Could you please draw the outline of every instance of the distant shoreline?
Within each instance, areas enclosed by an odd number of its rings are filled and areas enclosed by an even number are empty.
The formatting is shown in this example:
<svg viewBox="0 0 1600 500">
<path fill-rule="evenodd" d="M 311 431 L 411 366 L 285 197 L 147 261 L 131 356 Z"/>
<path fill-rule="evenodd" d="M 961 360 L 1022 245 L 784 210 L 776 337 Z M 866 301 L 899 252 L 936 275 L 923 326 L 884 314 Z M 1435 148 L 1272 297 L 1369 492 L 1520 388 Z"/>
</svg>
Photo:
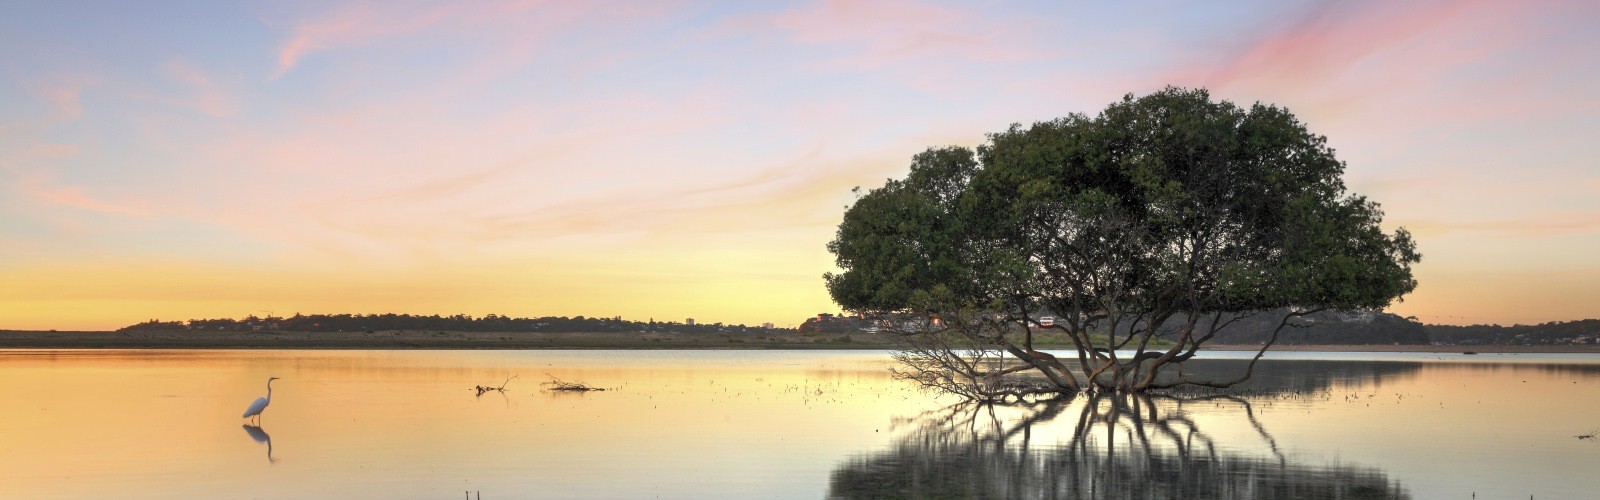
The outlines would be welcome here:
<svg viewBox="0 0 1600 500">
<path fill-rule="evenodd" d="M 575 333 L 414 331 L 332 332 L 138 331 L 126 332 L 87 331 L 61 332 L 0 330 L 0 349 L 337 349 L 360 350 L 459 349 L 507 350 L 526 349 L 887 349 L 894 341 L 886 335 L 861 333 L 845 334 L 657 333 L 615 332 Z"/>
<path fill-rule="evenodd" d="M 361 332 L 199 332 L 195 331 L 67 332 L 0 330 L 0 349 L 337 349 L 360 350 L 459 349 L 511 350 L 522 349 L 888 349 L 894 347 L 894 338 L 885 334 L 749 334 L 727 333 L 644 333 L 622 332 L 584 333 L 391 331 Z M 1486 353 L 1600 353 L 1600 345 L 1290 345 L 1278 344 L 1271 350 L 1283 352 L 1396 352 L 1459 353 L 1467 351 Z M 1259 345 L 1211 345 L 1205 351 L 1256 351 Z M 1070 345 L 1036 346 L 1043 349 L 1071 349 Z"/>
<path fill-rule="evenodd" d="M 1268 352 L 1398 352 L 1421 353 L 1462 353 L 1466 352 L 1485 353 L 1600 353 L 1600 345 L 1589 344 L 1584 345 L 1409 345 L 1369 344 L 1312 345 L 1294 345 L 1276 344 Z M 1258 351 L 1260 345 L 1212 345 L 1202 349 L 1209 351 Z"/>
</svg>

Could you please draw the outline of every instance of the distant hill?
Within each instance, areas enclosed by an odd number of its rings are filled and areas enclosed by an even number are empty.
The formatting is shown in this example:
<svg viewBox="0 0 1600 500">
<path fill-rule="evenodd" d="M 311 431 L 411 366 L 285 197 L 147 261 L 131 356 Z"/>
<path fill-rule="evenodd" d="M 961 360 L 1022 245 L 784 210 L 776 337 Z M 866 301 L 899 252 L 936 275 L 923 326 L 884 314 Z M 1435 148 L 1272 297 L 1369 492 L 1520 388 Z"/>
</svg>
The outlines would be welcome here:
<svg viewBox="0 0 1600 500">
<path fill-rule="evenodd" d="M 118 331 L 271 331 L 342 332 L 388 330 L 427 330 L 465 332 L 507 332 L 592 333 L 615 332 L 660 333 L 706 333 L 727 332 L 750 333 L 781 333 L 795 330 L 766 326 L 726 325 L 722 323 L 696 324 L 691 323 L 624 320 L 620 317 L 551 316 L 535 318 L 519 318 L 492 314 L 481 317 L 464 315 L 430 316 L 403 314 L 320 314 L 306 315 L 296 314 L 290 317 L 195 319 L 184 321 L 168 321 L 152 320 L 122 328 Z"/>
<path fill-rule="evenodd" d="M 1289 327 L 1284 329 L 1279 337 L 1278 343 L 1288 345 L 1369 344 L 1426 345 L 1430 343 L 1429 331 L 1421 323 L 1393 314 L 1374 311 L 1324 311 L 1295 320 L 1293 324 L 1305 325 L 1303 328 Z M 1214 342 L 1220 344 L 1257 344 L 1267 340 L 1283 316 L 1283 312 L 1261 314 L 1241 319 L 1223 331 Z"/>
<path fill-rule="evenodd" d="M 152 320 L 123 328 L 118 331 L 298 331 L 323 332 L 385 330 L 424 330 L 470 332 L 538 332 L 561 333 L 590 332 L 687 333 L 771 333 L 848 334 L 873 330 L 871 322 L 847 315 L 820 314 L 807 320 L 797 329 L 725 324 L 689 324 L 685 322 L 630 321 L 617 317 L 551 316 L 535 318 L 500 316 L 379 314 L 297 315 L 289 317 L 254 317 L 168 321 Z M 1309 316 L 1300 322 L 1308 328 L 1286 328 L 1277 342 L 1288 345 L 1369 344 L 1430 345 L 1539 345 L 1600 343 L 1600 319 L 1513 326 L 1485 325 L 1460 326 L 1426 325 L 1389 313 L 1369 311 L 1326 311 Z M 1282 316 L 1281 312 L 1238 319 L 1211 342 L 1218 344 L 1258 344 L 1268 338 Z M 1183 319 L 1177 317 L 1168 324 L 1181 324 Z M 1200 328 L 1209 326 L 1202 320 Z"/>
<path fill-rule="evenodd" d="M 1562 322 L 1550 322 L 1533 325 L 1515 325 L 1511 326 L 1489 325 L 1456 326 L 1448 325 L 1428 325 L 1429 335 L 1435 343 L 1468 345 L 1481 344 L 1515 345 L 1588 344 L 1600 343 L 1600 319 L 1581 320 Z"/>
<path fill-rule="evenodd" d="M 1310 315 L 1296 322 L 1306 328 L 1285 328 L 1279 337 L 1278 343 L 1287 345 L 1372 344 L 1426 345 L 1430 343 L 1428 332 L 1422 324 L 1393 314 L 1378 312 L 1344 312 L 1330 311 Z M 1284 315 L 1283 310 L 1275 313 L 1263 313 L 1234 320 L 1210 342 L 1217 344 L 1258 344 L 1267 340 Z M 806 320 L 799 328 L 800 333 L 826 333 L 833 334 L 871 331 L 872 322 L 847 315 L 821 314 Z M 1171 337 L 1175 332 L 1175 326 L 1184 324 L 1185 319 L 1180 316 L 1168 321 L 1163 329 L 1170 332 L 1162 337 Z M 1196 327 L 1202 329 L 1209 328 L 1210 322 L 1203 319 Z M 1221 321 L 1227 322 L 1232 318 L 1225 315 Z"/>
<path fill-rule="evenodd" d="M 1460 326 L 1442 325 L 1426 325 L 1394 314 L 1370 311 L 1328 311 L 1308 316 L 1310 328 L 1288 328 L 1280 335 L 1279 343 L 1289 345 L 1370 344 L 1424 345 L 1429 344 L 1454 345 L 1527 345 L 1584 344 L 1600 343 L 1600 319 L 1511 326 L 1487 325 Z M 1262 314 L 1240 320 L 1220 334 L 1216 344 L 1256 344 L 1266 340 L 1282 315 L 1278 314 Z"/>
</svg>

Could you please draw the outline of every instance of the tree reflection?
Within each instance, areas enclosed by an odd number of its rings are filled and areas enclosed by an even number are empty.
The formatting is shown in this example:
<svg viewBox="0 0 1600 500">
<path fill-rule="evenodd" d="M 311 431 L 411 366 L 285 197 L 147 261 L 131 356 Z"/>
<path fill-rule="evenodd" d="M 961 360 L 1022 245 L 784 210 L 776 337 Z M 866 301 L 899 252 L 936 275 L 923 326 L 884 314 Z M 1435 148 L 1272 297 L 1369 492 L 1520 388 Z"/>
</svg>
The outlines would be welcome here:
<svg viewBox="0 0 1600 500">
<path fill-rule="evenodd" d="M 1011 406 L 964 402 L 897 422 L 905 434 L 885 452 L 849 459 L 832 472 L 830 498 L 933 497 L 1118 498 L 1410 498 L 1404 488 L 1377 469 L 1348 465 L 1299 462 L 1279 451 L 1275 439 L 1259 421 L 1249 400 L 1225 395 L 1162 395 L 1110 394 Z M 1259 442 L 1219 444 L 1195 418 L 1221 416 L 1248 422 Z M 1256 448 L 1260 452 L 1246 453 L 1241 448 Z M 1192 407 L 1203 407 L 1207 413 L 1192 411 Z"/>
<path fill-rule="evenodd" d="M 1253 378 L 1233 387 L 1233 393 L 1242 393 L 1272 395 L 1324 392 L 1336 387 L 1376 384 L 1385 381 L 1417 376 L 1424 368 L 1424 363 L 1409 361 L 1295 360 L 1268 360 L 1260 361 Z M 1197 378 L 1221 378 L 1242 372 L 1250 361 L 1230 359 L 1193 360 L 1183 367 L 1186 376 Z M 1214 393 L 1224 393 L 1229 391 L 1208 391 Z M 1203 389 L 1191 392 L 1208 392 Z"/>
</svg>

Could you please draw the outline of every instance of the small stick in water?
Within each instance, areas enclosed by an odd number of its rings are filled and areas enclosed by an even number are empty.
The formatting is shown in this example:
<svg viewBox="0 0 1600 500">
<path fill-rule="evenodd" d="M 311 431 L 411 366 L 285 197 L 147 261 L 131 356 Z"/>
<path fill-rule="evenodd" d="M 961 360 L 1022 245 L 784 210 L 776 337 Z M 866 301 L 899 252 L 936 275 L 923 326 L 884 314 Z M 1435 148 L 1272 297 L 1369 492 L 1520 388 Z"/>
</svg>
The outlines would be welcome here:
<svg viewBox="0 0 1600 500">
<path fill-rule="evenodd" d="M 551 380 L 542 384 L 551 386 L 551 391 L 573 391 L 577 392 L 602 391 L 606 389 L 588 386 L 582 382 L 569 382 L 563 381 L 547 373 L 546 375 Z"/>
<path fill-rule="evenodd" d="M 484 392 L 493 391 L 504 392 L 506 385 L 518 376 L 514 375 L 509 377 L 499 386 L 475 386 L 475 390 L 477 391 L 477 396 L 481 396 Z"/>
</svg>

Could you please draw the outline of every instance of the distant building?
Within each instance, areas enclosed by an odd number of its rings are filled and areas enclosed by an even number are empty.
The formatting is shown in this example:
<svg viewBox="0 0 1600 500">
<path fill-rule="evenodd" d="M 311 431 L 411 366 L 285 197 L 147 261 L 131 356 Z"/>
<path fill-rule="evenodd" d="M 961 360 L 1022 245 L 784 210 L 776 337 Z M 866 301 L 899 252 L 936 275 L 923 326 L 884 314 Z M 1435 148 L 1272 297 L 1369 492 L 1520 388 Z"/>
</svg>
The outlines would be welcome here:
<svg viewBox="0 0 1600 500">
<path fill-rule="evenodd" d="M 760 326 L 765 329 L 771 329 L 774 327 L 773 323 L 769 322 L 765 322 Z"/>
<path fill-rule="evenodd" d="M 691 326 L 695 325 L 695 319 L 693 318 L 686 318 L 685 324 Z"/>
</svg>

